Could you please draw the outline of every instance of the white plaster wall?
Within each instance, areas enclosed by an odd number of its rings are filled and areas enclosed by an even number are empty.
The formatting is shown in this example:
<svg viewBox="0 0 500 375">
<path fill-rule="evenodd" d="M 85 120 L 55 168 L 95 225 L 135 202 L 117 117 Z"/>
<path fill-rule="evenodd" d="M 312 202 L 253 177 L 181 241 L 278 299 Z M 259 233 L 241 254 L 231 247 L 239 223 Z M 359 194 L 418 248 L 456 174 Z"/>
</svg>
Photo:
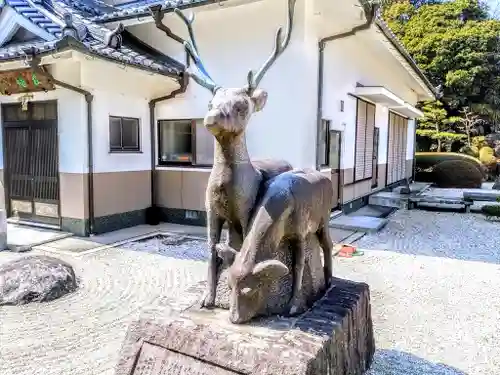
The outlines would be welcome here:
<svg viewBox="0 0 500 375">
<path fill-rule="evenodd" d="M 97 59 L 89 59 L 83 55 L 78 57 L 82 62 L 81 77 L 82 85 L 94 95 L 93 106 L 93 149 L 94 173 L 109 172 L 134 171 L 150 170 L 151 166 L 149 101 L 154 98 L 166 95 L 180 86 L 173 78 L 138 70 L 130 67 L 126 67 Z M 109 116 L 138 118 L 140 125 L 140 152 L 120 153 L 121 152 L 110 153 L 109 146 Z"/>
<path fill-rule="evenodd" d="M 267 105 L 263 112 L 254 115 L 250 122 L 247 132 L 248 149 L 252 158 L 282 158 L 291 162 L 294 166 L 307 167 L 315 166 L 316 93 L 315 89 L 317 73 L 315 65 L 311 66 L 314 56 L 308 55 L 316 40 L 305 46 L 305 0 L 297 0 L 295 26 L 290 44 L 262 81 L 261 86 L 270 93 Z M 274 46 L 274 38 L 277 28 L 286 24 L 286 1 L 267 0 L 247 5 L 198 13 L 194 28 L 201 57 L 204 61 L 207 69 L 218 84 L 228 87 L 241 87 L 246 84 L 247 73 L 251 69 L 258 69 L 270 54 Z M 212 95 L 208 91 L 191 82 L 186 93 L 173 100 L 157 104 L 156 117 L 160 119 L 203 118 Z M 130 30 L 136 35 L 158 49 L 183 62 L 185 55 L 182 47 L 170 40 L 150 23 L 134 26 Z M 178 34 L 186 35 L 183 25 L 173 16 L 166 16 L 164 22 Z"/>
<path fill-rule="evenodd" d="M 386 59 L 382 54 L 374 55 L 369 48 L 365 48 L 363 40 L 357 36 L 354 36 L 326 43 L 324 54 L 324 80 L 323 103 L 323 118 L 330 120 L 332 129 L 342 130 L 344 142 L 343 148 L 342 169 L 354 168 L 354 154 L 356 115 L 356 98 L 348 94 L 355 91 L 357 83 L 367 86 L 384 86 L 395 94 L 411 104 L 417 104 L 417 95 L 412 89 L 401 82 L 393 63 L 385 65 Z M 388 110 L 388 108 L 382 105 L 376 105 L 376 126 L 380 128 L 379 163 L 387 163 Z M 340 111 L 340 103 L 343 99 L 344 103 L 344 112 Z M 413 142 L 413 135 L 410 142 Z"/>
<path fill-rule="evenodd" d="M 86 131 L 86 103 L 83 96 L 75 92 L 62 88 L 58 88 L 54 91 L 34 93 L 33 101 L 38 101 L 57 100 L 58 118 L 58 137 L 59 171 L 65 173 L 85 173 L 87 170 L 87 154 Z M 73 63 L 71 69 L 68 64 L 61 62 L 60 67 L 51 71 L 57 79 L 78 83 L 80 68 L 78 63 Z M 0 103 L 7 103 L 18 102 L 20 95 L 15 95 L 11 96 L 0 96 Z M 0 153 L 1 167 L 3 170 L 3 154 L 1 148 L 3 144 L 0 141 Z"/>
<path fill-rule="evenodd" d="M 94 172 L 98 173 L 103 172 L 138 171 L 147 170 L 151 170 L 150 154 L 150 138 L 149 107 L 147 98 L 136 97 L 132 95 L 120 94 L 103 90 L 94 90 L 94 104 L 93 111 L 94 119 L 93 138 Z M 120 153 L 121 152 L 110 153 L 109 148 L 109 116 L 126 117 L 138 118 L 140 126 L 140 152 Z"/>
</svg>

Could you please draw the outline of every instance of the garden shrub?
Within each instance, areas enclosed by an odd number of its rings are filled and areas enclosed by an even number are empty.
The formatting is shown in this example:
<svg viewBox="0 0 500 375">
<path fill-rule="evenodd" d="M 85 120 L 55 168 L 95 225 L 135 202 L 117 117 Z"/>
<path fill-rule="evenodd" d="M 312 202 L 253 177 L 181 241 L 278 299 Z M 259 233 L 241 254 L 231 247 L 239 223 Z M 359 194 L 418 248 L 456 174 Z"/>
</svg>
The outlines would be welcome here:
<svg viewBox="0 0 500 375">
<path fill-rule="evenodd" d="M 481 212 L 485 215 L 491 217 L 500 217 L 500 205 L 486 205 L 481 207 Z"/>
<path fill-rule="evenodd" d="M 489 165 L 495 162 L 496 162 L 494 155 L 494 150 L 490 147 L 482 147 L 479 152 L 479 159 L 483 165 Z"/>
<path fill-rule="evenodd" d="M 447 160 L 449 161 L 444 161 L 435 166 L 433 172 L 434 178 L 434 182 L 438 187 L 445 188 L 480 188 L 483 180 L 483 175 L 478 167 L 467 161 L 463 160 Z"/>
<path fill-rule="evenodd" d="M 461 153 L 477 158 L 479 157 L 479 151 L 478 147 L 474 146 L 464 146 L 461 150 L 460 149 Z"/>
<path fill-rule="evenodd" d="M 485 167 L 487 176 L 487 180 L 494 180 L 496 175 L 497 169 L 497 160 L 495 156 L 494 157 L 494 152 L 493 148 L 486 146 L 488 147 L 483 147 L 480 149 L 479 158 L 481 162 Z"/>
<path fill-rule="evenodd" d="M 435 166 L 439 163 L 444 161 L 457 160 L 461 160 L 468 161 L 480 167 L 481 162 L 477 158 L 467 155 L 458 153 L 442 152 L 418 152 L 415 154 L 416 162 L 416 167 L 423 170 L 424 169 L 431 168 Z"/>
<path fill-rule="evenodd" d="M 482 148 L 483 147 L 488 146 L 488 144 L 485 138 L 485 136 L 477 136 L 472 138 L 472 146 L 477 148 L 478 150 Z"/>
</svg>

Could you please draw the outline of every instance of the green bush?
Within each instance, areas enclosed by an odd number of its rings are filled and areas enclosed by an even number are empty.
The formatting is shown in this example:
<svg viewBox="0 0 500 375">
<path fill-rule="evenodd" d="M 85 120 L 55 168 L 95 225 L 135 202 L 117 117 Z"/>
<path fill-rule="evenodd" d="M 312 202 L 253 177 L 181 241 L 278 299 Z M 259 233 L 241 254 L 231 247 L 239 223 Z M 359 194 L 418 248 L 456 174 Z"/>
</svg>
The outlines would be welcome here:
<svg viewBox="0 0 500 375">
<path fill-rule="evenodd" d="M 416 167 L 422 170 L 429 168 L 431 168 L 444 161 L 457 160 L 465 160 L 480 166 L 480 162 L 477 158 L 467 155 L 458 153 L 440 152 L 416 152 L 415 157 Z"/>
<path fill-rule="evenodd" d="M 434 182 L 438 187 L 445 188 L 480 188 L 483 180 L 483 175 L 478 167 L 467 161 L 463 160 L 447 160 L 449 161 L 444 161 L 435 166 L 433 172 L 434 178 Z"/>
<path fill-rule="evenodd" d="M 486 205 L 481 207 L 481 210 L 484 215 L 491 217 L 500 217 L 500 205 Z"/>
<path fill-rule="evenodd" d="M 472 138 L 472 146 L 477 148 L 478 150 L 482 148 L 483 147 L 488 146 L 488 144 L 486 140 L 485 141 L 485 136 L 477 136 Z"/>
<path fill-rule="evenodd" d="M 496 162 L 496 160 L 494 154 L 494 150 L 490 147 L 482 147 L 479 151 L 479 159 L 483 165 L 490 165 Z"/>
<path fill-rule="evenodd" d="M 477 158 L 479 157 L 479 150 L 477 147 L 473 146 L 465 146 L 460 149 L 461 153 Z"/>
</svg>

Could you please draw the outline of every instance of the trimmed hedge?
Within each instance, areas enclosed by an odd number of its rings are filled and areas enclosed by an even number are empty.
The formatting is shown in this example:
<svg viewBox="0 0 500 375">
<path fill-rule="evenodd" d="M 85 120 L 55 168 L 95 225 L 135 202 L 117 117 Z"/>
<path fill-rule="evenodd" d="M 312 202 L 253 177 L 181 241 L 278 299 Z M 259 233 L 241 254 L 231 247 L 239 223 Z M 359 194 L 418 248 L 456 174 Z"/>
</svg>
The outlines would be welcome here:
<svg viewBox="0 0 500 375">
<path fill-rule="evenodd" d="M 472 156 L 458 153 L 444 152 L 417 152 L 415 156 L 416 167 L 423 170 L 429 168 L 431 168 L 442 162 L 446 161 L 455 160 L 463 160 L 468 161 L 478 166 L 482 165 L 481 164 L 480 160 Z"/>
<path fill-rule="evenodd" d="M 481 207 L 481 212 L 485 215 L 489 217 L 500 217 L 500 206 L 498 205 L 486 205 Z"/>
<path fill-rule="evenodd" d="M 444 161 L 436 165 L 432 173 L 434 178 L 434 183 L 441 188 L 480 188 L 483 180 L 483 175 L 477 166 L 473 165 L 471 162 L 463 160 L 447 160 L 449 161 Z"/>
</svg>

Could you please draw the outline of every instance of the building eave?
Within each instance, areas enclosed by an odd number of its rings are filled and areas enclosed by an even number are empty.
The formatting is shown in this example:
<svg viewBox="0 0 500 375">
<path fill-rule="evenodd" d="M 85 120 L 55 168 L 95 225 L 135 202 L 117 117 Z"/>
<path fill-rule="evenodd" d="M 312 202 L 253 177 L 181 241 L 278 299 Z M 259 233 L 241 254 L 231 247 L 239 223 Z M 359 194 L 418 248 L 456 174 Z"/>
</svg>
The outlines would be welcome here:
<svg viewBox="0 0 500 375">
<path fill-rule="evenodd" d="M 131 20 L 139 18 L 149 17 L 151 16 L 149 7 L 158 3 L 149 3 L 136 8 L 124 9 L 119 9 L 116 11 L 97 16 L 92 18 L 92 22 L 104 24 L 113 23 Z M 224 3 L 231 0 L 196 0 L 192 1 L 188 1 L 182 4 L 166 2 L 162 4 L 162 10 L 165 13 L 173 12 L 174 8 L 185 9 L 190 9 L 213 5 L 217 5 L 221 6 Z"/>
<path fill-rule="evenodd" d="M 0 64 L 9 62 L 20 61 L 25 61 L 30 58 L 30 56 L 35 55 L 40 58 L 68 51 L 74 51 L 79 52 L 87 56 L 111 62 L 115 64 L 121 64 L 125 66 L 171 78 L 181 83 L 183 80 L 183 71 L 171 72 L 164 70 L 153 69 L 143 65 L 131 63 L 125 60 L 118 60 L 116 57 L 108 56 L 94 52 L 84 44 L 73 38 L 68 36 L 54 43 L 44 45 L 43 48 L 37 48 L 25 49 L 13 56 L 0 59 Z"/>
<path fill-rule="evenodd" d="M 1 9 L 0 20 L 0 46 L 2 46 L 10 40 L 10 39 L 20 27 L 25 29 L 36 35 L 42 39 L 48 41 L 54 40 L 55 36 L 43 29 L 39 27 L 26 18 L 24 16 L 8 5 L 4 5 Z"/>
</svg>

